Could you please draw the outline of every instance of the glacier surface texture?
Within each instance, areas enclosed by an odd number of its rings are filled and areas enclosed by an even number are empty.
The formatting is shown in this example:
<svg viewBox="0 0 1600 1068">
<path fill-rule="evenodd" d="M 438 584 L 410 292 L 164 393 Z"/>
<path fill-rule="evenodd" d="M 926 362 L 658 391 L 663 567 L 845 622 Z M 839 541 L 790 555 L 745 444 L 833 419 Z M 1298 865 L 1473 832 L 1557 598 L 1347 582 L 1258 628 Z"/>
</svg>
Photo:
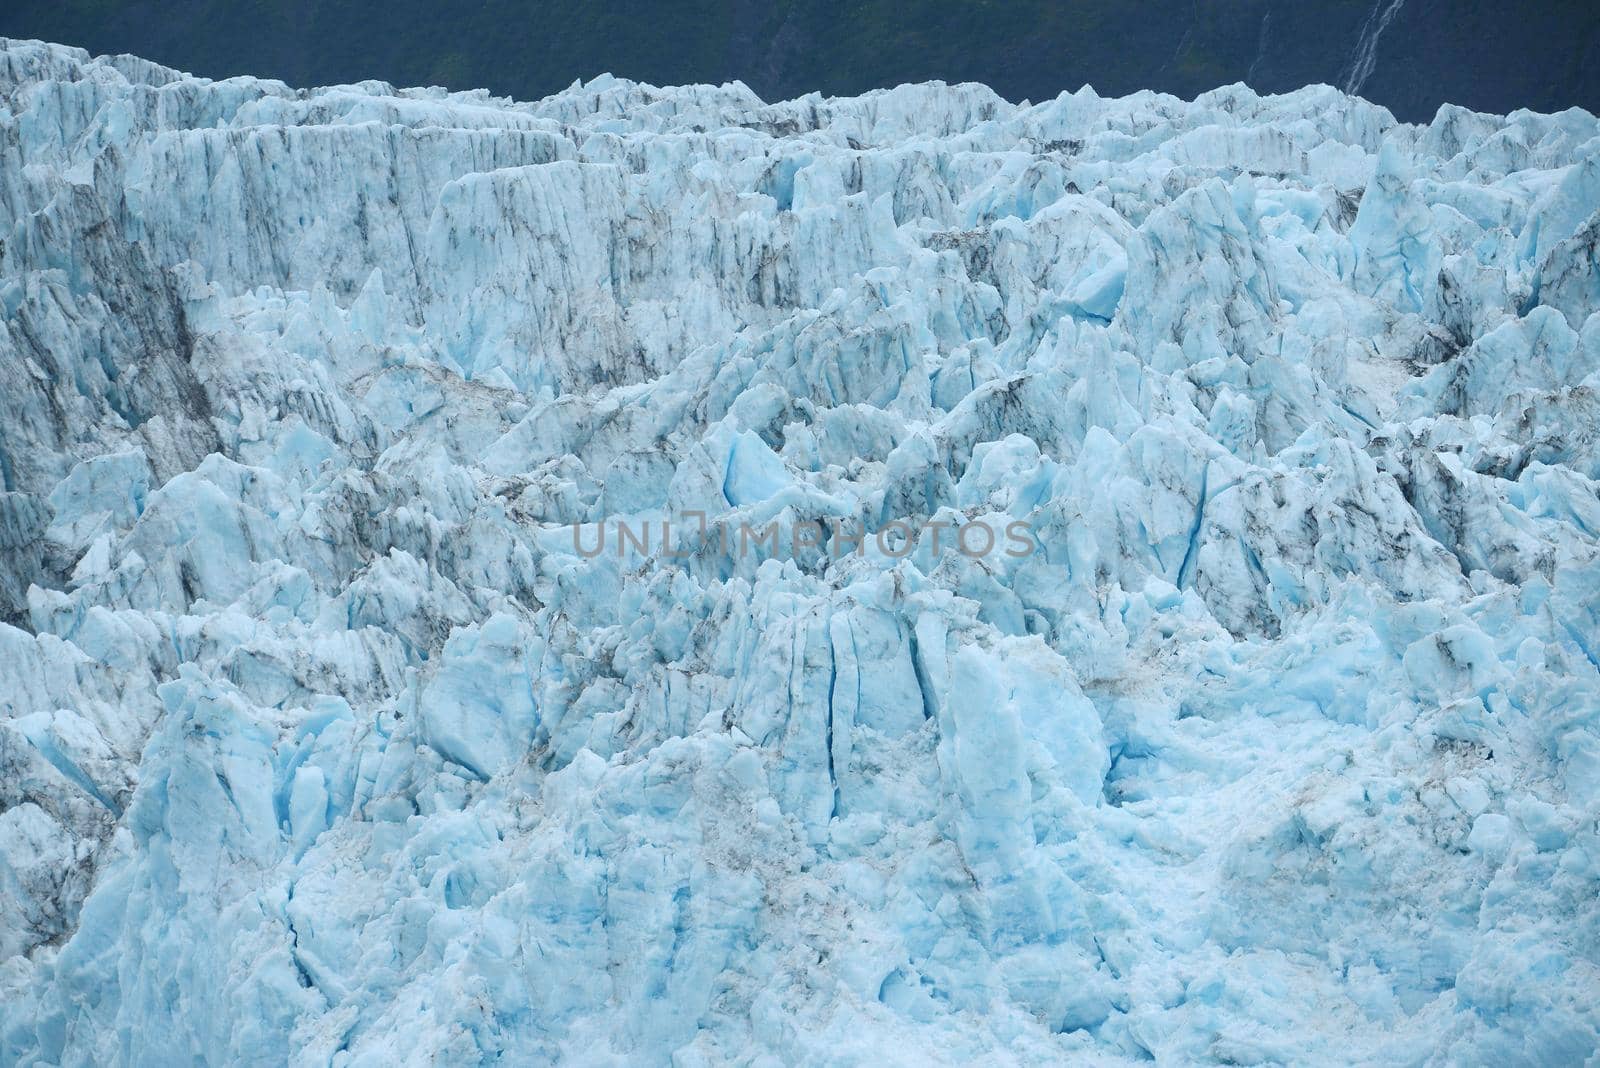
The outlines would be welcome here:
<svg viewBox="0 0 1600 1068">
<path fill-rule="evenodd" d="M 371 83 L 306 91 L 252 79 L 206 82 L 136 59 L 0 42 L 0 1063 L 7 1065 L 859 1064 L 1024 1063 L 1583 1064 L 1600 1038 L 1600 128 L 1589 113 L 1482 115 L 1447 107 L 1426 127 L 1324 86 L 1268 99 L 1236 86 L 1199 97 L 1076 95 L 1016 106 L 973 84 L 765 104 L 741 85 L 660 89 L 604 77 L 534 104 Z M 952 529 L 1026 523 L 1035 552 L 963 551 Z M 782 532 L 826 520 L 821 546 Z"/>
</svg>

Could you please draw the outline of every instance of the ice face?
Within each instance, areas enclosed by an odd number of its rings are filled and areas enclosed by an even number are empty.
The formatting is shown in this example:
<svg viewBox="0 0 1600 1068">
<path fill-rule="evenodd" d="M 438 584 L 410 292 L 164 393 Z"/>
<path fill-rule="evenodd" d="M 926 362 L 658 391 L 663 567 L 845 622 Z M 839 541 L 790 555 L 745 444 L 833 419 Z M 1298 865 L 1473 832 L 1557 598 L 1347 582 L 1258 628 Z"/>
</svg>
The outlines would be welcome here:
<svg viewBox="0 0 1600 1068">
<path fill-rule="evenodd" d="M 1581 1063 L 1600 1043 L 1600 127 L 1590 114 L 1488 116 L 1447 108 L 1426 128 L 1324 86 L 1267 99 L 1235 86 L 1187 102 L 1152 94 L 1013 105 L 972 84 L 765 104 L 741 85 L 658 89 L 605 77 L 534 104 L 369 83 L 304 92 L 253 79 L 206 82 L 138 60 L 9 41 L 0 51 L 0 945 L 0 1063 L 21 1064 L 723 1063 L 1160 1062 Z"/>
</svg>

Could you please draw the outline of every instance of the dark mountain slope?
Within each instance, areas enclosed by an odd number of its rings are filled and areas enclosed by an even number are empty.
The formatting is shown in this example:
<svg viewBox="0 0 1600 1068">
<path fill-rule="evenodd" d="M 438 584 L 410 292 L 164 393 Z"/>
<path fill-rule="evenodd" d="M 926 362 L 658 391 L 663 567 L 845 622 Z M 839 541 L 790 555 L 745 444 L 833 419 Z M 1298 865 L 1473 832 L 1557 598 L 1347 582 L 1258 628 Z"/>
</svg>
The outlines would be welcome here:
<svg viewBox="0 0 1600 1068">
<path fill-rule="evenodd" d="M 1109 96 L 1151 87 L 1185 96 L 1238 80 L 1272 92 L 1320 81 L 1356 89 L 1408 120 L 1427 120 L 1444 100 L 1483 110 L 1600 108 L 1600 7 L 1582 0 L 1516 6 L 1472 0 L 1332 0 L 1315 4 L 1271 0 L 1075 0 L 1063 4 L 1033 0 L 667 0 L 597 3 L 592 0 L 352 0 L 11 0 L 0 13 L 0 35 L 52 39 L 101 52 L 132 52 L 202 75 L 260 74 L 305 86 L 377 77 L 397 84 L 437 83 L 533 99 L 603 71 L 660 84 L 742 79 L 768 100 L 809 93 L 854 94 L 878 86 L 928 79 L 984 81 L 1011 99 L 1044 99 L 1087 83 Z"/>
</svg>

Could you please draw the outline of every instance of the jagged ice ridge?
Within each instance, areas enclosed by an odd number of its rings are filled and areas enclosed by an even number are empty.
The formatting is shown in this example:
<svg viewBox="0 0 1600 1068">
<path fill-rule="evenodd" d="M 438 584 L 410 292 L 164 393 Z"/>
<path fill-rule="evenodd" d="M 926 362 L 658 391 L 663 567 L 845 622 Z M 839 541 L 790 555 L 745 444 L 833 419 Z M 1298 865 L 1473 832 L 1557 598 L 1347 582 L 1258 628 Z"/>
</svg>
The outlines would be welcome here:
<svg viewBox="0 0 1600 1068">
<path fill-rule="evenodd" d="M 1071 96 L 1016 106 L 973 84 L 765 104 L 741 85 L 660 89 L 604 77 L 533 104 L 371 83 L 306 91 L 246 78 L 218 82 L 40 43 L 0 41 L 0 1063 L 22 1065 L 601 1063 L 1582 1063 L 1600 1044 L 1600 131 L 1589 113 L 1482 115 L 1448 107 L 1420 128 L 1326 86 L 1264 99 L 1237 85 L 1198 98 Z M 576 526 L 695 512 L 714 528 L 832 519 L 921 530 L 911 554 L 737 551 L 697 534 L 685 554 L 574 551 Z M 1028 522 L 1040 549 L 1023 558 L 932 549 L 932 522 Z"/>
</svg>

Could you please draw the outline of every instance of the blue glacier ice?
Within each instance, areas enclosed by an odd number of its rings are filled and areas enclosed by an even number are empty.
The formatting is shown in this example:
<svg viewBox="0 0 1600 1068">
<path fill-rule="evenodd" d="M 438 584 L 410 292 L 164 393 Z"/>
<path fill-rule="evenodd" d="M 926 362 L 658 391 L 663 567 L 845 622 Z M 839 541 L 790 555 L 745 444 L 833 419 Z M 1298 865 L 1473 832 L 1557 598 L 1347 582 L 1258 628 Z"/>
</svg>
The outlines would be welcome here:
<svg viewBox="0 0 1600 1068">
<path fill-rule="evenodd" d="M 1484 115 L 1446 106 L 1424 127 L 1326 86 L 1265 99 L 1237 85 L 1187 101 L 1150 93 L 1014 104 L 970 83 L 766 104 L 742 85 L 657 88 L 603 76 L 536 103 L 370 82 L 307 91 L 249 77 L 208 82 L 142 60 L 4 40 L 0 66 L 0 1064 L 19 1065 L 864 1064 L 1585 1064 L 1600 1050 L 1600 127 L 1589 113 Z M 1031 552 L 970 551 L 957 532 L 1027 530 Z"/>
</svg>

